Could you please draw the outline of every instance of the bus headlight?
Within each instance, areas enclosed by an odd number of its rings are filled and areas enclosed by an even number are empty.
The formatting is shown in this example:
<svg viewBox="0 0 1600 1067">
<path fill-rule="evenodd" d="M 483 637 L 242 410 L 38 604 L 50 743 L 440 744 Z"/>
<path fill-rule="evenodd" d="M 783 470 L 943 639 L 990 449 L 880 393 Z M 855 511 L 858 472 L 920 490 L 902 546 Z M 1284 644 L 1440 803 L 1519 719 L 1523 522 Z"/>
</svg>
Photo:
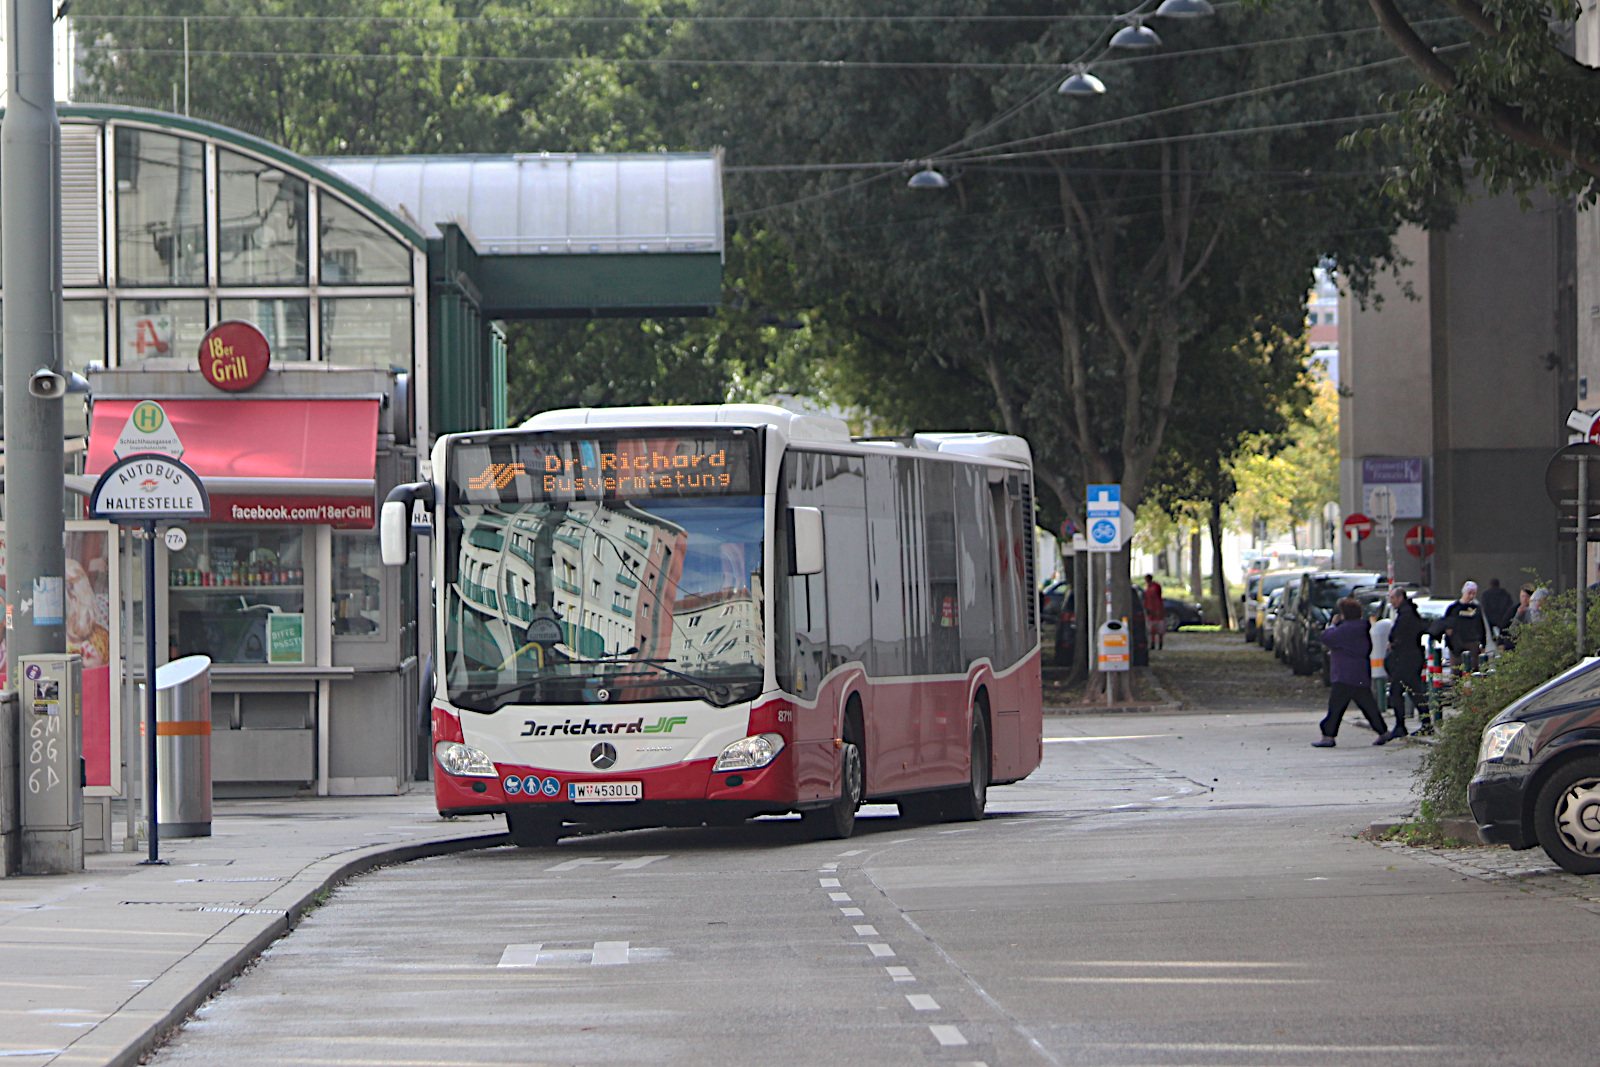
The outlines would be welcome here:
<svg viewBox="0 0 1600 1067">
<path fill-rule="evenodd" d="M 760 735 L 748 736 L 732 743 L 725 748 L 714 765 L 713 773 L 757 769 L 764 767 L 771 763 L 782 750 L 785 743 L 781 735 L 774 733 L 766 733 Z"/>
<path fill-rule="evenodd" d="M 1521 747 L 1517 743 L 1527 724 L 1520 722 L 1509 722 L 1489 727 L 1483 735 L 1479 753 L 1479 764 L 1493 760 L 1500 760 L 1505 763 L 1524 763 L 1524 754 Z"/>
<path fill-rule="evenodd" d="M 447 773 L 456 776 L 497 777 L 497 771 L 493 763 L 485 753 L 458 742 L 444 741 L 437 744 L 435 750 L 437 761 Z"/>
</svg>

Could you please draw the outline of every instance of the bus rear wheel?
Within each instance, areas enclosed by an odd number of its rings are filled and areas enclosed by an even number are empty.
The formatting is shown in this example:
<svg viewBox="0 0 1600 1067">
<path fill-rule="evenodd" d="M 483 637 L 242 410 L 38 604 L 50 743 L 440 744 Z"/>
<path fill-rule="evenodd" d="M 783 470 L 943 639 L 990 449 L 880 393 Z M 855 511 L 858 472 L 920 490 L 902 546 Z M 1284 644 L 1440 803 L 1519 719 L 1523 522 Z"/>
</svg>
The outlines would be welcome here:
<svg viewBox="0 0 1600 1067">
<path fill-rule="evenodd" d="M 556 844 L 562 832 L 561 820 L 551 818 L 537 811 L 511 807 L 506 813 L 509 836 L 516 846 L 526 848 L 550 847 Z"/>
<path fill-rule="evenodd" d="M 841 796 L 828 806 L 802 812 L 802 821 L 808 836 L 815 840 L 835 840 L 848 838 L 852 835 L 857 811 L 860 806 L 864 790 L 864 767 L 860 750 L 856 744 L 846 741 L 841 748 Z"/>
</svg>

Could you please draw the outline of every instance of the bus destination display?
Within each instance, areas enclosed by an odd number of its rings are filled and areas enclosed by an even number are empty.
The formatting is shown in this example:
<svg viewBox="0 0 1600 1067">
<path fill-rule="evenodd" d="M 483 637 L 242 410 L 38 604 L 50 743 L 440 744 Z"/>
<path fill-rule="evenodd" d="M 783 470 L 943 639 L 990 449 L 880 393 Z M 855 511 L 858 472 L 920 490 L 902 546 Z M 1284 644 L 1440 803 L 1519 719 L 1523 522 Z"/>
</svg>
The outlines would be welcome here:
<svg viewBox="0 0 1600 1067">
<path fill-rule="evenodd" d="M 612 499 L 640 500 L 751 494 L 754 459 L 754 433 L 739 430 L 654 437 L 615 438 L 545 434 L 520 440 L 497 440 L 492 443 L 459 445 L 454 449 L 452 487 L 459 499 L 477 502 L 553 502 Z"/>
</svg>

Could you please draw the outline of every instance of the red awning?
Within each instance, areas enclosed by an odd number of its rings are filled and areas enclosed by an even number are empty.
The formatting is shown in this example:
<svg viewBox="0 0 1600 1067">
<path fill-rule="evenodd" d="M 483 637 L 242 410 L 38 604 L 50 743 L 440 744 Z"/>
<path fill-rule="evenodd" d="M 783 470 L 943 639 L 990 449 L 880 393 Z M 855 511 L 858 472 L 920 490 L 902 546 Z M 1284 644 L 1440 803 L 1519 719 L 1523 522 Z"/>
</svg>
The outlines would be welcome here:
<svg viewBox="0 0 1600 1067">
<path fill-rule="evenodd" d="M 126 438 L 121 451 L 176 451 L 176 446 L 158 447 L 174 434 L 181 445 L 181 460 L 203 478 L 212 504 L 211 522 L 315 523 L 366 529 L 374 526 L 375 462 L 379 399 L 174 399 L 157 401 L 166 419 L 157 431 L 147 425 L 155 421 L 146 410 L 141 428 L 132 424 L 134 409 L 146 401 L 135 399 L 103 399 L 95 402 L 85 473 L 98 476 L 117 458 L 118 444 Z"/>
</svg>

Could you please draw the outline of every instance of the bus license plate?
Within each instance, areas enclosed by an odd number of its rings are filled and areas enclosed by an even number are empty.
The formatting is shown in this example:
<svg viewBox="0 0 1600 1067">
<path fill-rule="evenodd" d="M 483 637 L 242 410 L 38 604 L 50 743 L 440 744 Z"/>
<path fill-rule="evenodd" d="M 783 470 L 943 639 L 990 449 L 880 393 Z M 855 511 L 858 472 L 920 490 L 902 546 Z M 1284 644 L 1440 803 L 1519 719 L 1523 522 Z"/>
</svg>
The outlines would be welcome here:
<svg viewBox="0 0 1600 1067">
<path fill-rule="evenodd" d="M 626 781 L 624 782 L 568 782 L 568 798 L 570 802 L 580 803 L 621 802 L 642 800 L 642 781 Z"/>
</svg>

